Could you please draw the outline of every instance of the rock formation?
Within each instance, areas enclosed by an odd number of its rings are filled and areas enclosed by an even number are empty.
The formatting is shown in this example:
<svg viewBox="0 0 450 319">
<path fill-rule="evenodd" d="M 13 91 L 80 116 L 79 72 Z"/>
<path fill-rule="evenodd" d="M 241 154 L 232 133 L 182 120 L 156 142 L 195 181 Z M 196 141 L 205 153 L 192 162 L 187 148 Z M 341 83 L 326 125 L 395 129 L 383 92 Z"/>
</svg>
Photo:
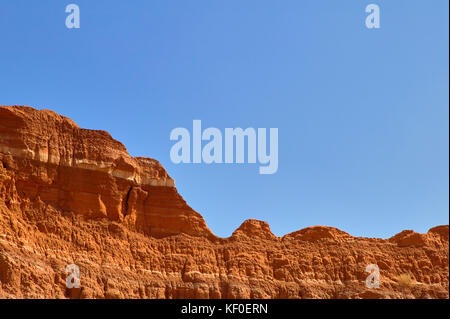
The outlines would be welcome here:
<svg viewBox="0 0 450 319">
<path fill-rule="evenodd" d="M 404 231 L 387 240 L 355 237 L 332 227 L 314 226 L 280 237 L 275 236 L 266 222 L 247 220 L 228 238 L 219 238 L 210 231 L 201 215 L 190 208 L 176 190 L 174 182 L 159 162 L 153 159 L 131 157 L 121 143 L 113 139 L 107 132 L 82 129 L 69 119 L 50 111 L 21 106 L 0 106 L 0 298 L 449 298 L 449 226 L 440 226 L 430 229 L 426 234 Z M 66 267 L 69 263 L 78 265 L 81 272 L 81 288 L 67 289 L 66 284 Z M 366 288 L 366 267 L 369 263 L 378 265 L 380 272 L 380 288 Z"/>
</svg>

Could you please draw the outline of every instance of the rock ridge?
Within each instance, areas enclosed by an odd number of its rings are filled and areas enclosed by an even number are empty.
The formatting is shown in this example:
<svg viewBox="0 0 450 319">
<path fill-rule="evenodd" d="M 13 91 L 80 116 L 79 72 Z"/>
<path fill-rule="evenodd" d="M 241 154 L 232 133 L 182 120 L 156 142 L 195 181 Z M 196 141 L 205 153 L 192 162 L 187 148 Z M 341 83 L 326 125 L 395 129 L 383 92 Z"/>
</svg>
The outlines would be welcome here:
<svg viewBox="0 0 450 319">
<path fill-rule="evenodd" d="M 252 219 L 246 220 L 227 238 L 219 238 L 212 233 L 202 216 L 188 205 L 178 192 L 173 180 L 157 160 L 143 157 L 131 157 L 123 144 L 115 140 L 105 131 L 82 129 L 70 119 L 49 110 L 39 110 L 24 106 L 0 106 L 0 298 L 449 298 L 449 225 L 436 226 L 423 235 L 407 229 L 387 239 L 355 237 L 334 227 L 313 226 L 279 237 L 273 235 L 267 222 Z M 71 264 L 79 265 L 81 272 L 81 289 L 67 289 L 65 268 Z M 381 288 L 371 290 L 365 286 L 368 264 L 378 264 L 381 276 Z"/>
</svg>

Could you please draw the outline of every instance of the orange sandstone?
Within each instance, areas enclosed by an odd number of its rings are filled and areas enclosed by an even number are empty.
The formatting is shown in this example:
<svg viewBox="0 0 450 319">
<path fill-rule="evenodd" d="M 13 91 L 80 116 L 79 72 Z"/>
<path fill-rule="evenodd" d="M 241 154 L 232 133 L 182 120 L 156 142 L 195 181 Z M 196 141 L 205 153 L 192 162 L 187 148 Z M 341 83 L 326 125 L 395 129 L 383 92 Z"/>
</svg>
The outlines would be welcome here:
<svg viewBox="0 0 450 319">
<path fill-rule="evenodd" d="M 314 226 L 280 237 L 275 236 L 266 222 L 247 220 L 228 238 L 219 238 L 210 231 L 201 215 L 190 208 L 177 191 L 173 180 L 157 160 L 131 157 L 122 144 L 103 131 L 81 129 L 72 120 L 47 110 L 39 111 L 25 106 L 0 106 L 0 298 L 449 298 L 449 225 L 432 228 L 426 234 L 404 231 L 387 240 L 355 237 L 332 227 Z M 68 264 L 77 264 L 81 271 L 81 289 L 67 289 L 65 268 Z M 378 264 L 381 276 L 379 289 L 366 288 L 366 266 L 370 264 Z M 407 288 L 397 279 L 406 273 L 414 279 Z"/>
</svg>

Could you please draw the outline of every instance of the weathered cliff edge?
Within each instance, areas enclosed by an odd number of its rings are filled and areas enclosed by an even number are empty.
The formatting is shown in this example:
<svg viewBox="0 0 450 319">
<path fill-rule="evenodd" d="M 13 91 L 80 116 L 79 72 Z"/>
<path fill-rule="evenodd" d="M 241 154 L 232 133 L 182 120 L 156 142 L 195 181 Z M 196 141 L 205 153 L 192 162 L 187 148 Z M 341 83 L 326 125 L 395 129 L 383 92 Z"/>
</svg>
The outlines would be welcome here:
<svg viewBox="0 0 450 319">
<path fill-rule="evenodd" d="M 210 231 L 201 215 L 190 208 L 176 190 L 174 182 L 159 162 L 153 159 L 131 157 L 121 143 L 113 139 L 107 132 L 82 129 L 69 119 L 50 111 L 21 106 L 0 106 L 0 298 L 449 298 L 449 226 L 440 226 L 430 229 L 426 234 L 404 231 L 387 240 L 355 237 L 332 227 L 314 226 L 280 237 L 273 235 L 267 223 L 255 220 L 247 220 L 228 238 L 218 238 Z M 79 265 L 81 272 L 81 289 L 67 289 L 65 267 L 70 264 Z M 368 274 L 365 270 L 368 264 L 377 264 L 380 269 L 380 289 L 367 289 L 365 283 Z"/>
</svg>

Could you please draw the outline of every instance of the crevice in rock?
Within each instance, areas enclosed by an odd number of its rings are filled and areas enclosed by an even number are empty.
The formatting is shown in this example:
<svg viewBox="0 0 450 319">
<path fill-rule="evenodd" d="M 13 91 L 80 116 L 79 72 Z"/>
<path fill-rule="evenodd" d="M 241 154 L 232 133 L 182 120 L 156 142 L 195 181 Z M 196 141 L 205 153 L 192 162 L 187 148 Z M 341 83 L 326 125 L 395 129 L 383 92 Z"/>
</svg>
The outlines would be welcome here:
<svg viewBox="0 0 450 319">
<path fill-rule="evenodd" d="M 129 207 L 129 203 L 128 203 L 131 192 L 133 190 L 133 186 L 130 186 L 129 190 L 128 191 L 123 200 L 123 202 L 122 213 L 123 217 L 127 216 Z"/>
<path fill-rule="evenodd" d="M 184 277 L 186 272 L 188 260 L 187 258 L 183 266 L 183 268 L 181 272 L 181 276 L 183 281 L 185 281 L 185 277 Z"/>
</svg>

